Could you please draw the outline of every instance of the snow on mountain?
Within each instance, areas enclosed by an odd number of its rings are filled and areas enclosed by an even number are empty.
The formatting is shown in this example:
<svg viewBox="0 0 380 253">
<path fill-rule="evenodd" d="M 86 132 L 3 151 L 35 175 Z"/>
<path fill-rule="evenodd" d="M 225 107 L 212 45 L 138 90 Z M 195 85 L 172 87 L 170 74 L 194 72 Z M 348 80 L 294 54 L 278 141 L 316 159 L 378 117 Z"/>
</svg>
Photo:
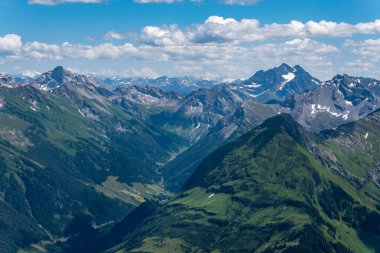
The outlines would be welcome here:
<svg viewBox="0 0 380 253">
<path fill-rule="evenodd" d="M 59 88 L 64 84 L 75 84 L 79 86 L 85 84 L 89 84 L 93 86 L 99 87 L 99 85 L 94 79 L 90 79 L 89 76 L 76 74 L 64 69 L 62 66 L 59 66 L 50 71 L 42 74 L 36 77 L 32 85 L 39 89 L 43 90 L 48 91 Z"/>
<path fill-rule="evenodd" d="M 293 80 L 295 78 L 295 74 L 292 72 L 290 72 L 287 74 L 281 76 L 286 80 L 283 81 L 278 89 L 278 90 L 282 90 L 286 84 Z"/>
<path fill-rule="evenodd" d="M 18 85 L 17 83 L 12 76 L 9 75 L 4 73 L 0 73 L 0 87 L 13 88 L 17 87 Z"/>
<path fill-rule="evenodd" d="M 26 78 L 30 78 L 32 79 L 40 75 L 41 75 L 41 73 L 36 71 L 25 71 L 20 75 Z"/>
<path fill-rule="evenodd" d="M 280 66 L 264 71 L 262 70 L 257 72 L 250 78 L 242 82 L 236 82 L 230 85 L 234 89 L 236 93 L 243 97 L 256 99 L 256 101 L 264 103 L 273 100 L 281 101 L 294 94 L 301 94 L 307 90 L 314 90 L 322 82 L 313 77 L 301 67 L 298 65 L 291 67 L 285 63 Z"/>
<path fill-rule="evenodd" d="M 374 79 L 359 77 L 355 77 L 347 75 L 337 75 L 332 79 L 321 84 L 315 91 L 306 93 L 295 98 L 295 106 L 293 113 L 298 121 L 302 124 L 317 131 L 326 128 L 331 128 L 343 123 L 356 120 L 365 116 L 377 109 L 380 105 L 380 82 Z"/>
</svg>

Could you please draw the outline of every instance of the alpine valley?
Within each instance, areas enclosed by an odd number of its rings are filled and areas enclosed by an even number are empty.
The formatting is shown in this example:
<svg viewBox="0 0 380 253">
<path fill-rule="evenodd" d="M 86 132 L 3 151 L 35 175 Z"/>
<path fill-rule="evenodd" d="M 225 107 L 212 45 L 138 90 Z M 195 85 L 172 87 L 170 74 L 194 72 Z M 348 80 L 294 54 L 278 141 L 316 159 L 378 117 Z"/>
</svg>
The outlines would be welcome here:
<svg viewBox="0 0 380 253">
<path fill-rule="evenodd" d="M 174 77 L 144 78 L 89 76 L 73 73 L 59 66 L 48 72 L 31 77 L 0 74 L 0 253 L 53 253 L 192 252 L 218 252 L 351 253 L 380 252 L 380 80 L 338 74 L 330 80 L 322 81 L 314 77 L 301 67 L 283 64 L 272 69 L 259 71 L 248 79 L 231 81 L 198 79 L 193 77 Z"/>
</svg>

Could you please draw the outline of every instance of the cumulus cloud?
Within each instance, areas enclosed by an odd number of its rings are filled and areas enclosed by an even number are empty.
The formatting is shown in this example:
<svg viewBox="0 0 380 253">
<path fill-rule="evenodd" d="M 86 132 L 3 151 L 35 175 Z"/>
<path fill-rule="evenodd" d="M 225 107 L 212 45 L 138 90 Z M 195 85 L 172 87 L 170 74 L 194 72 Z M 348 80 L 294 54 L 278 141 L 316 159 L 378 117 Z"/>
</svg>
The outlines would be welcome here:
<svg viewBox="0 0 380 253">
<path fill-rule="evenodd" d="M 40 5 L 44 5 L 53 6 L 68 3 L 102 3 L 106 1 L 107 0 L 29 0 L 28 3 L 31 4 Z"/>
<path fill-rule="evenodd" d="M 259 2 L 261 1 L 259 0 L 223 0 L 224 4 L 231 5 L 240 5 L 244 6 L 249 5 L 255 5 Z"/>
<path fill-rule="evenodd" d="M 255 19 L 241 19 L 240 21 L 230 18 L 226 18 L 218 16 L 211 16 L 202 24 L 192 25 L 184 28 L 180 28 L 175 25 L 158 27 L 156 26 L 147 26 L 136 36 L 140 37 L 142 42 L 152 45 L 160 46 L 165 45 L 183 45 L 193 43 L 239 43 L 260 41 L 281 38 L 306 38 L 310 37 L 314 38 L 321 37 L 350 37 L 357 34 L 380 34 L 380 19 L 373 22 L 353 24 L 324 21 L 315 22 L 311 21 L 304 23 L 295 20 L 288 23 L 282 24 L 274 23 L 261 25 L 259 21 Z"/>
<path fill-rule="evenodd" d="M 344 46 L 348 48 L 355 54 L 359 56 L 364 60 L 368 62 L 380 62 L 380 39 L 366 39 L 368 40 L 358 41 L 349 40 L 344 43 Z"/>
<path fill-rule="evenodd" d="M 134 3 L 143 4 L 151 4 L 151 3 L 155 4 L 162 3 L 167 4 L 171 4 L 186 1 L 184 0 L 133 0 Z M 190 0 L 188 1 L 198 3 L 203 1 L 201 0 Z"/>
<path fill-rule="evenodd" d="M 94 46 L 77 44 L 77 46 L 67 42 L 60 45 L 37 42 L 26 43 L 22 49 L 23 56 L 28 59 L 43 60 L 84 59 L 92 60 L 97 59 L 107 59 L 130 58 L 155 62 L 175 62 L 182 65 L 182 70 L 188 69 L 203 65 L 208 65 L 221 68 L 224 68 L 229 65 L 244 64 L 249 64 L 253 61 L 262 63 L 271 62 L 275 59 L 282 61 L 296 60 L 300 62 L 317 62 L 323 60 L 327 62 L 326 55 L 334 54 L 340 52 L 337 47 L 319 42 L 308 38 L 302 39 L 295 39 L 277 43 L 265 43 L 248 45 L 228 44 L 204 44 L 194 43 L 186 45 L 176 44 L 171 41 L 163 43 L 159 46 L 155 45 L 135 45 L 128 43 L 121 45 L 116 45 L 112 43 L 105 43 Z M 238 67 L 235 71 L 239 71 Z"/>
<path fill-rule="evenodd" d="M 157 3 L 164 3 L 169 4 L 177 2 L 182 2 L 182 0 L 133 0 L 133 2 L 141 4 Z"/>
<path fill-rule="evenodd" d="M 217 76 L 226 76 L 238 78 L 251 76 L 253 68 L 261 68 L 272 67 L 283 62 L 287 62 L 291 64 L 302 64 L 313 70 L 326 67 L 332 64 L 330 57 L 340 52 L 337 47 L 306 38 L 307 39 L 298 39 L 290 40 L 278 43 L 267 43 L 248 45 L 218 44 L 194 44 L 190 46 L 173 46 L 163 48 L 163 52 L 169 56 L 169 61 L 175 63 L 175 68 L 176 72 L 187 75 L 206 76 L 211 78 Z"/>
<path fill-rule="evenodd" d="M 123 35 L 122 35 L 118 33 L 113 31 L 110 31 L 108 32 L 102 37 L 106 40 L 110 40 L 108 41 L 115 40 L 121 40 L 123 39 Z"/>
<path fill-rule="evenodd" d="M 186 74 L 206 74 L 210 77 L 219 74 L 228 75 L 234 77 L 249 75 L 253 65 L 264 67 L 270 67 L 282 62 L 301 64 L 320 73 L 332 69 L 326 66 L 334 66 L 336 59 L 341 59 L 345 63 L 350 56 L 352 64 L 345 69 L 353 68 L 363 62 L 370 62 L 374 64 L 366 64 L 366 69 L 373 69 L 380 60 L 380 39 L 372 39 L 357 41 L 347 39 L 356 34 L 380 34 L 380 21 L 353 24 L 324 21 L 311 21 L 307 22 L 293 21 L 282 24 L 278 23 L 262 24 L 256 19 L 237 19 L 211 16 L 202 23 L 183 27 L 176 25 L 154 26 L 146 26 L 132 36 L 134 42 L 112 43 L 111 40 L 127 40 L 127 37 L 113 31 L 106 33 L 103 38 L 111 42 L 94 45 L 65 43 L 59 44 L 52 44 L 36 41 L 23 44 L 20 36 L 11 34 L 0 37 L 0 61 L 17 60 L 22 59 L 44 61 L 72 59 L 98 60 L 105 59 L 130 59 L 157 64 L 171 66 L 178 72 Z M 334 45 L 321 41 L 319 37 L 338 37 L 345 38 L 345 43 L 341 40 L 334 40 Z M 144 69 L 147 76 L 150 70 Z M 141 69 L 135 72 L 141 74 Z M 150 72 L 151 77 L 155 74 Z"/>
<path fill-rule="evenodd" d="M 0 57 L 3 56 L 13 56 L 17 55 L 20 51 L 22 47 L 22 40 L 20 36 L 15 34 L 9 34 L 2 37 L 0 37 Z"/>
<path fill-rule="evenodd" d="M 162 46 L 166 46 L 181 45 L 185 44 L 186 40 L 185 34 L 175 25 L 170 26 L 161 28 L 160 27 L 148 26 L 142 29 L 141 33 L 139 36 L 142 42 L 149 45 Z"/>
<path fill-rule="evenodd" d="M 52 60 L 60 60 L 64 58 L 83 58 L 91 60 L 104 58 L 107 59 L 113 59 L 117 58 L 122 57 L 129 54 L 138 56 L 137 50 L 132 44 L 126 43 L 123 45 L 118 46 L 111 43 L 106 43 L 95 46 L 85 45 L 74 45 L 68 42 L 64 42 L 63 44 L 59 45 L 42 43 L 34 41 L 35 42 L 28 43 L 23 47 L 23 51 L 26 57 L 41 60 L 45 59 Z"/>
</svg>

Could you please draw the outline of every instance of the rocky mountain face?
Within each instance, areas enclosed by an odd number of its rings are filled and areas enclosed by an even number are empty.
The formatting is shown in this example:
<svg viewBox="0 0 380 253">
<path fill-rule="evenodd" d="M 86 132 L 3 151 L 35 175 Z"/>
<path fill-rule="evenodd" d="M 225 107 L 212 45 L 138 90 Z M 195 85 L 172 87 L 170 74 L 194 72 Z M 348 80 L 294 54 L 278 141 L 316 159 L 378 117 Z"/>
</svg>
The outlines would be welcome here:
<svg viewBox="0 0 380 253">
<path fill-rule="evenodd" d="M 152 124 L 173 133 L 186 138 L 190 145 L 181 153 L 176 156 L 167 164 L 161 168 L 166 185 L 171 190 L 178 191 L 186 179 L 205 156 L 230 139 L 232 139 L 257 125 L 267 118 L 271 116 L 275 115 L 275 111 L 270 108 L 252 101 L 245 101 L 226 85 L 219 85 L 209 89 L 200 89 L 191 93 L 185 97 L 173 92 L 165 92 L 155 87 L 145 86 L 132 86 L 115 89 L 111 98 L 115 103 L 119 104 L 126 110 Z"/>
<path fill-rule="evenodd" d="M 261 70 L 256 73 L 250 78 L 240 83 L 236 83 L 232 86 L 237 93 L 244 97 L 252 98 L 259 102 L 263 103 L 272 100 L 281 101 L 294 94 L 301 94 L 308 90 L 313 90 L 321 84 L 321 81 L 313 77 L 301 67 L 298 65 L 291 67 L 286 64 L 281 64 L 283 65 L 265 71 Z"/>
<path fill-rule="evenodd" d="M 292 113 L 298 122 L 303 125 L 316 132 L 324 129 L 333 128 L 341 124 L 359 119 L 364 117 L 378 108 L 379 104 L 380 86 L 380 81 L 373 79 L 358 77 L 354 77 L 346 75 L 337 75 L 332 79 L 321 84 L 315 91 L 306 93 L 298 96 L 295 100 L 295 104 Z"/>
<path fill-rule="evenodd" d="M 14 88 L 18 86 L 18 84 L 14 79 L 13 77 L 7 74 L 1 73 L 0 74 L 0 87 Z"/>
<path fill-rule="evenodd" d="M 171 92 L 167 93 L 158 88 L 149 86 L 127 86 L 129 87 L 116 88 L 110 98 L 112 99 L 113 103 L 121 105 L 123 108 L 133 114 L 138 115 L 146 120 L 151 115 L 163 112 L 174 111 L 179 108 L 183 97 L 177 93 Z"/>
<path fill-rule="evenodd" d="M 252 101 L 244 101 L 229 88 L 225 86 L 220 86 L 207 90 L 198 90 L 185 99 L 184 103 L 179 108 L 176 112 L 164 115 L 160 114 L 154 117 L 154 122 L 159 123 L 157 120 L 161 120 L 162 127 L 168 130 L 173 130 L 181 136 L 187 136 L 193 145 L 163 167 L 163 174 L 167 187 L 173 191 L 178 191 L 181 186 L 203 159 L 208 154 L 229 140 L 233 139 L 259 124 L 269 117 L 273 116 L 277 113 L 272 109 Z"/>
<path fill-rule="evenodd" d="M 221 120 L 226 121 L 237 113 L 237 109 L 240 108 L 243 102 L 241 98 L 236 95 L 226 86 L 217 86 L 211 89 L 201 89 L 192 93 L 183 99 L 177 109 L 173 112 L 159 114 L 152 117 L 153 122 L 165 128 L 170 129 L 177 128 L 177 132 L 181 135 L 187 135 L 190 139 L 195 141 L 201 137 L 202 137 L 203 133 L 207 133 L 208 129 L 215 127 Z"/>
</svg>

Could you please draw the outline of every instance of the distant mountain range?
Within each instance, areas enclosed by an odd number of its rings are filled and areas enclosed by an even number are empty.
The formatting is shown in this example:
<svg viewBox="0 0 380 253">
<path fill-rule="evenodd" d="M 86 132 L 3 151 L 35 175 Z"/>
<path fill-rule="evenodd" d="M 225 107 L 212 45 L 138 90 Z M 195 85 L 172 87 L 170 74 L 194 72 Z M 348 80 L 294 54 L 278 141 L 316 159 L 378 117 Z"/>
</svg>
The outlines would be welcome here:
<svg viewBox="0 0 380 253">
<path fill-rule="evenodd" d="M 128 86 L 147 86 L 156 87 L 161 89 L 166 92 L 176 92 L 183 95 L 187 95 L 191 92 L 201 88 L 209 88 L 222 82 L 215 80 L 210 80 L 200 79 L 188 76 L 189 77 L 174 77 L 160 76 L 162 77 L 154 78 L 132 77 L 126 78 L 120 77 L 116 77 L 98 78 L 96 79 L 106 87 L 111 89 Z"/>
<path fill-rule="evenodd" d="M 376 231 L 367 231 L 367 223 L 378 217 L 378 207 L 373 202 L 379 201 L 378 187 L 377 124 L 380 93 L 380 81 L 368 78 L 339 75 L 330 80 L 323 82 L 313 77 L 301 67 L 284 64 L 272 69 L 258 72 L 246 80 L 228 83 L 192 78 L 99 78 L 73 73 L 59 66 L 52 70 L 35 76 L 13 76 L 0 73 L 0 216 L 6 229 L 0 229 L 0 251 L 15 252 L 21 247 L 27 249 L 29 244 L 49 241 L 45 245 L 39 244 L 28 252 L 36 252 L 36 247 L 50 248 L 52 252 L 93 252 L 102 251 L 86 244 L 87 240 L 98 240 L 102 245 L 92 244 L 96 247 L 111 249 L 128 248 L 144 252 L 170 251 L 179 247 L 190 252 L 210 252 L 223 249 L 217 245 L 223 245 L 231 251 L 292 252 L 312 252 L 295 247 L 297 242 L 311 243 L 308 237 L 315 237 L 323 247 L 314 252 L 368 252 L 374 241 L 364 242 L 359 234 L 376 238 Z M 176 193 L 181 194 L 162 205 L 149 202 L 130 213 L 136 207 L 145 201 L 167 199 Z M 245 231 L 256 240 L 244 245 Z M 344 202 L 334 205 L 336 196 L 343 196 Z M 234 231 L 235 236 L 222 240 L 229 231 Z M 232 206 L 231 214 L 224 210 L 224 206 Z M 318 224 L 311 231 L 307 224 Z M 199 231 L 199 237 L 191 239 L 195 232 Z M 346 213 L 346 206 L 355 213 Z M 277 238 L 271 237 L 275 230 L 278 234 Z M 75 245 L 90 247 L 86 250 Z M 257 210 L 257 218 L 251 211 Z M 159 222 L 157 217 L 166 217 Z"/>
</svg>

